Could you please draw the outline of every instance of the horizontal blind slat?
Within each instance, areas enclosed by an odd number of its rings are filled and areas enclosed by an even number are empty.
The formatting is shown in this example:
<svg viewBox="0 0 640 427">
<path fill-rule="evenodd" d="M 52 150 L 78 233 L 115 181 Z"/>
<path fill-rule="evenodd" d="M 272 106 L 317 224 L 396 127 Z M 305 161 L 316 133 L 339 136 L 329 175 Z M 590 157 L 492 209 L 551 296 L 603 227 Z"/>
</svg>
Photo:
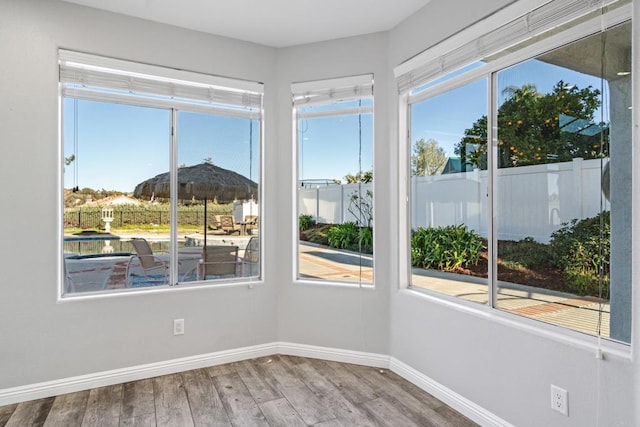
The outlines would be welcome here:
<svg viewBox="0 0 640 427">
<path fill-rule="evenodd" d="M 224 104 L 213 105 L 190 102 L 183 102 L 176 99 L 154 98 L 143 97 L 135 94 L 99 92 L 86 89 L 82 87 L 63 87 L 61 92 L 62 96 L 66 97 L 92 101 L 119 103 L 129 105 L 135 105 L 145 107 L 170 109 L 175 108 L 181 111 L 201 112 L 207 114 L 218 114 L 226 116 L 253 119 L 262 119 L 261 109 L 244 109 L 229 107 L 225 108 Z"/>
<path fill-rule="evenodd" d="M 366 98 L 373 96 L 373 74 L 365 74 L 367 75 L 352 76 L 341 78 L 332 79 L 309 82 L 295 83 L 291 85 L 293 104 L 299 107 L 356 100 Z"/>
<path fill-rule="evenodd" d="M 396 80 L 399 93 L 405 93 L 436 78 L 513 47 L 528 40 L 539 36 L 561 25 L 598 10 L 602 7 L 618 2 L 622 3 L 628 0 L 553 0 L 517 18 L 504 23 L 497 28 L 444 53 L 437 55 L 430 54 L 428 50 L 409 60 L 418 64 L 410 70 L 406 70 L 406 65 L 402 64 L 397 67 Z M 400 68 L 407 71 L 398 72 Z"/>
<path fill-rule="evenodd" d="M 183 77 L 196 77 L 203 81 L 190 81 L 140 73 L 145 69 L 145 64 L 130 63 L 132 71 L 126 70 L 126 61 L 114 60 L 60 50 L 60 81 L 63 86 L 82 86 L 84 90 L 89 91 L 93 90 L 97 93 L 104 93 L 104 89 L 126 92 L 133 94 L 171 98 L 179 98 L 182 102 L 195 101 L 216 103 L 248 108 L 262 108 L 262 84 L 251 85 L 244 81 L 238 81 L 238 86 L 251 86 L 255 91 L 232 87 L 226 87 L 214 84 L 216 80 L 215 76 L 201 75 L 191 72 L 185 72 Z M 151 71 L 156 71 L 170 75 L 181 76 L 180 70 L 164 69 L 154 66 L 146 66 Z M 109 68 L 91 63 L 100 63 L 100 59 L 107 65 L 120 65 L 122 69 Z M 232 79 L 220 78 L 220 82 L 231 83 Z M 87 64 L 79 63 L 83 58 L 87 59 Z M 64 59 L 70 56 L 74 61 Z M 210 79 L 210 83 L 205 82 Z"/>
</svg>

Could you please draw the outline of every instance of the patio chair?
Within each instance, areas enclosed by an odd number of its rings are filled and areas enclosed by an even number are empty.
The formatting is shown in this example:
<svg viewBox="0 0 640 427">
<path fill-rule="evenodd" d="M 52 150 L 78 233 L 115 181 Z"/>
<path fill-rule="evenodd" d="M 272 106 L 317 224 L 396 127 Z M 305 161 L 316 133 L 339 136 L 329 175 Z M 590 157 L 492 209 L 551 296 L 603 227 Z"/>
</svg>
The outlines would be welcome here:
<svg viewBox="0 0 640 427">
<path fill-rule="evenodd" d="M 245 230 L 246 234 L 251 235 L 253 234 L 253 230 L 257 230 L 259 226 L 259 217 L 256 215 L 246 215 L 244 219 L 245 226 Z"/>
<path fill-rule="evenodd" d="M 240 263 L 238 259 L 238 246 L 220 245 L 203 246 L 203 257 L 198 266 L 198 280 L 214 279 L 236 277 L 239 269 Z"/>
<path fill-rule="evenodd" d="M 255 276 L 259 275 L 260 247 L 260 241 L 258 235 L 250 238 L 248 242 L 243 255 L 240 260 L 242 268 L 242 276 L 245 277 Z"/>
<path fill-rule="evenodd" d="M 220 227 L 225 233 L 230 234 L 236 233 L 240 234 L 241 230 L 240 226 L 236 224 L 233 216 L 229 215 L 220 215 Z"/>
<path fill-rule="evenodd" d="M 133 238 L 130 242 L 137 254 L 131 256 L 127 265 L 126 274 L 127 286 L 133 285 L 133 282 L 129 282 L 130 277 L 130 272 L 135 260 L 138 260 L 139 266 L 142 270 L 144 274 L 144 283 L 139 286 L 146 286 L 158 284 L 158 276 L 162 277 L 162 284 L 168 284 L 169 280 L 169 274 L 168 261 L 162 260 L 154 254 L 148 242 L 142 238 Z M 153 272 L 159 272 L 154 275 Z"/>
<path fill-rule="evenodd" d="M 106 289 L 109 281 L 112 276 L 115 264 L 110 261 L 106 261 L 101 262 L 102 254 L 81 255 L 77 254 L 67 253 L 64 257 L 63 267 L 64 289 L 65 294 L 93 291 L 98 291 Z"/>
<path fill-rule="evenodd" d="M 221 223 L 220 219 L 221 215 L 214 215 L 212 223 L 213 223 L 212 226 L 209 227 L 209 229 L 216 230 L 221 229 Z"/>
<path fill-rule="evenodd" d="M 67 294 L 76 292 L 75 284 L 69 273 L 67 269 L 66 260 L 66 258 L 63 262 L 64 293 Z"/>
</svg>

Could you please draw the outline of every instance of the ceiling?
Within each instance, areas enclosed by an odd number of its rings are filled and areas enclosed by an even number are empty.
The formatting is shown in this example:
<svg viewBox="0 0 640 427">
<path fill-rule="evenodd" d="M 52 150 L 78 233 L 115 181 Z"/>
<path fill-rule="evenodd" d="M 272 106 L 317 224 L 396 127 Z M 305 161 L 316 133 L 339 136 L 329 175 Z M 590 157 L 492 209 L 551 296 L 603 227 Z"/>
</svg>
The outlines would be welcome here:
<svg viewBox="0 0 640 427">
<path fill-rule="evenodd" d="M 286 47 L 390 30 L 432 0 L 228 0 L 108 0 L 62 0 L 68 2 L 213 34 L 275 47 Z"/>
<path fill-rule="evenodd" d="M 539 57 L 540 60 L 597 77 L 603 77 L 611 82 L 627 75 L 619 73 L 631 72 L 631 52 L 632 32 L 631 23 L 627 22 L 607 30 L 604 36 L 599 33 L 582 39 L 554 50 Z"/>
</svg>

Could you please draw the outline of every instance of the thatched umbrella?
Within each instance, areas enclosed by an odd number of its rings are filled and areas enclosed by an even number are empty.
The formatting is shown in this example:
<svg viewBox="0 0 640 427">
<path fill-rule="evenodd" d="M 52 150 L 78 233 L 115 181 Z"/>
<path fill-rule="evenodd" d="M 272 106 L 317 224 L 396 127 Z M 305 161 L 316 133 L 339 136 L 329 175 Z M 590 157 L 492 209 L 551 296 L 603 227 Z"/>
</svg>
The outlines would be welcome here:
<svg viewBox="0 0 640 427">
<path fill-rule="evenodd" d="M 249 200 L 256 196 L 258 186 L 255 182 L 233 171 L 222 168 L 209 163 L 203 163 L 194 166 L 182 167 L 178 169 L 178 199 L 183 200 L 190 200 L 194 199 L 203 200 L 215 200 L 219 203 L 227 203 L 237 200 Z M 169 198 L 170 193 L 169 171 L 146 180 L 135 186 L 134 197 L 139 198 L 148 198 L 152 197 Z"/>
<path fill-rule="evenodd" d="M 207 206 L 207 200 L 214 200 L 220 203 L 229 203 L 236 200 L 250 200 L 256 198 L 258 186 L 255 182 L 233 171 L 222 168 L 209 163 L 204 163 L 193 166 L 178 168 L 178 199 L 183 200 L 190 200 L 195 199 L 204 201 L 205 211 L 205 246 L 206 244 Z M 153 197 L 164 198 L 170 198 L 170 188 L 169 171 L 146 180 L 135 186 L 134 197 L 139 198 L 149 198 Z"/>
</svg>

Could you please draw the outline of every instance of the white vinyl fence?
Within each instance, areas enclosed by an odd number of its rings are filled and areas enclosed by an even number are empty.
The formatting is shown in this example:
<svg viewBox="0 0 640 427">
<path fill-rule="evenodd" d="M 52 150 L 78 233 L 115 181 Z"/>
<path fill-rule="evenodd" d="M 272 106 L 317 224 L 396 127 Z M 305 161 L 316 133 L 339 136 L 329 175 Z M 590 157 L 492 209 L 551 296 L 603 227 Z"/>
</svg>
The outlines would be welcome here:
<svg viewBox="0 0 640 427">
<path fill-rule="evenodd" d="M 320 223 L 335 224 L 346 222 L 359 222 L 359 219 L 350 212 L 351 200 L 352 196 L 359 194 L 366 198 L 367 191 L 373 192 L 373 186 L 370 182 L 369 184 L 352 184 L 321 186 L 314 188 L 299 188 L 298 195 L 299 215 L 306 214 L 313 216 L 316 221 Z"/>
<path fill-rule="evenodd" d="M 595 216 L 601 209 L 601 159 L 589 160 L 575 159 L 569 162 L 501 169 L 497 170 L 497 211 L 495 215 L 498 239 L 505 240 L 518 240 L 528 236 L 546 244 L 552 233 L 571 220 Z M 486 238 L 488 220 L 487 171 L 476 171 L 471 172 L 419 177 L 413 177 L 411 184 L 412 202 L 411 207 L 412 228 L 423 227 L 434 227 L 464 224 Z M 357 220 L 348 211 L 350 195 L 358 190 L 358 184 L 347 184 L 299 190 L 299 213 L 312 215 L 319 223 L 339 223 Z M 360 184 L 360 190 L 363 194 L 368 190 L 373 190 L 371 184 Z M 608 202 L 602 197 L 605 209 L 610 210 Z M 608 161 L 604 158 L 602 166 Z"/>
</svg>

